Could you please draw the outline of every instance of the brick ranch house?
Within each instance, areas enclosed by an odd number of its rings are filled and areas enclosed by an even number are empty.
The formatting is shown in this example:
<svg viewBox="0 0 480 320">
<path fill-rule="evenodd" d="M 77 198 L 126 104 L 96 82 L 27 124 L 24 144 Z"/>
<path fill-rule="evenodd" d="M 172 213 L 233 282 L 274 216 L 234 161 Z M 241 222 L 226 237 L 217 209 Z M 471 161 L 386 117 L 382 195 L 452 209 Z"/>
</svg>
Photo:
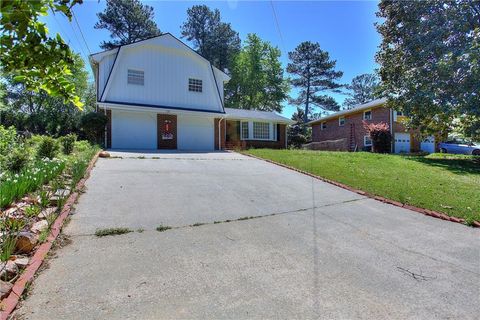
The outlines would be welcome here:
<svg viewBox="0 0 480 320">
<path fill-rule="evenodd" d="M 231 79 L 226 73 L 216 67 L 181 41 L 169 33 L 90 55 L 90 60 L 96 84 L 97 111 L 107 114 L 108 120 L 105 137 L 106 148 L 117 149 L 167 149 L 211 151 L 237 147 L 255 147 L 286 148 L 286 126 L 294 122 L 273 112 L 230 109 L 224 107 L 224 85 Z"/>
<path fill-rule="evenodd" d="M 406 153 L 422 151 L 427 152 L 435 152 L 435 141 L 434 137 L 429 137 L 422 141 L 414 130 L 407 130 L 402 122 L 406 118 L 401 113 L 386 107 L 386 99 L 378 99 L 373 101 L 360 105 L 348 110 L 343 110 L 326 116 L 314 121 L 308 122 L 312 127 L 312 142 L 326 142 L 323 148 L 328 149 L 333 149 L 341 151 L 355 151 L 370 150 L 372 145 L 370 138 L 363 126 L 363 121 L 370 123 L 377 123 L 384 122 L 389 125 L 393 140 L 391 149 L 392 153 Z M 336 143 L 327 143 L 335 140 Z M 323 144 L 319 144 L 321 149 Z M 324 147 L 334 145 L 334 147 Z"/>
</svg>

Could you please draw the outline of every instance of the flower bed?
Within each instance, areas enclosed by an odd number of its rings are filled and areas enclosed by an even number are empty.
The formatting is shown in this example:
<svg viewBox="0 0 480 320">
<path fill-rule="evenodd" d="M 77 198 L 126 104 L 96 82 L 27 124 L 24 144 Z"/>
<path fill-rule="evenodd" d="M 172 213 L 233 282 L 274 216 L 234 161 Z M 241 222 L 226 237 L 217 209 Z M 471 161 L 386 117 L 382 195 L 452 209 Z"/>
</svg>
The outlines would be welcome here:
<svg viewBox="0 0 480 320">
<path fill-rule="evenodd" d="M 7 296 L 16 280 L 29 262 L 30 257 L 35 251 L 36 247 L 47 239 L 52 225 L 58 216 L 66 199 L 73 190 L 78 182 L 84 175 L 89 162 L 99 149 L 84 141 L 74 142 L 73 147 L 68 148 L 68 152 L 59 153 L 58 146 L 63 139 L 42 138 L 37 136 L 26 141 L 17 142 L 17 152 L 20 146 L 25 147 L 31 153 L 36 150 L 38 157 L 29 156 L 27 161 L 18 172 L 2 171 L 0 178 L 0 277 L 1 300 Z M 46 153 L 50 158 L 43 157 L 39 159 L 39 153 Z M 5 159 L 10 156 L 4 152 L 1 156 Z M 11 148 L 8 152 L 12 152 Z"/>
</svg>

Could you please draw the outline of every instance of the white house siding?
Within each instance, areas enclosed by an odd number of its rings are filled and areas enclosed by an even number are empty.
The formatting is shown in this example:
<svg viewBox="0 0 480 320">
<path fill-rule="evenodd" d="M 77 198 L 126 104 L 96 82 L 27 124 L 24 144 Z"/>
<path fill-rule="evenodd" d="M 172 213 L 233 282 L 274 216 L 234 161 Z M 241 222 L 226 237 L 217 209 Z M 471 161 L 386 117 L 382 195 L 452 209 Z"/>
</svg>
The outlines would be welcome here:
<svg viewBox="0 0 480 320">
<path fill-rule="evenodd" d="M 188 48 L 167 47 L 163 42 L 159 44 L 145 44 L 141 46 L 125 46 L 121 49 L 108 84 L 105 99 L 107 101 L 116 101 L 120 102 L 158 105 L 216 111 L 222 111 L 221 102 L 209 62 L 200 57 Z M 127 75 L 128 69 L 140 70 L 144 71 L 144 85 L 127 84 Z M 203 85 L 202 92 L 189 92 L 188 87 L 188 78 L 202 79 Z M 223 92 L 223 81 L 218 78 L 219 91 Z"/>
<path fill-rule="evenodd" d="M 178 149 L 183 150 L 214 150 L 214 118 L 186 115 L 178 115 L 177 120 L 177 141 Z"/>
<path fill-rule="evenodd" d="M 135 112 L 112 110 L 112 149 L 157 149 L 157 117 L 155 112 Z"/>
<path fill-rule="evenodd" d="M 104 89 L 107 80 L 114 63 L 116 54 L 114 53 L 104 57 L 101 61 L 99 65 L 100 66 L 99 70 L 98 81 L 98 87 L 99 93 L 97 94 L 101 95 Z"/>
</svg>

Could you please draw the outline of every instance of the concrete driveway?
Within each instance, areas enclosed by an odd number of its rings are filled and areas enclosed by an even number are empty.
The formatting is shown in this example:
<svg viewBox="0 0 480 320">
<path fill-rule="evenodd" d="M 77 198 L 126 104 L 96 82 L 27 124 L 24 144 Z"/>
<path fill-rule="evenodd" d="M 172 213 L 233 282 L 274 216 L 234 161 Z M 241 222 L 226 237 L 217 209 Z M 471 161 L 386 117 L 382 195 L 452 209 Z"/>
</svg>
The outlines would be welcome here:
<svg viewBox="0 0 480 320">
<path fill-rule="evenodd" d="M 233 153 L 151 154 L 117 152 L 112 154 L 123 158 L 99 159 L 87 184 L 87 192 L 82 195 L 65 233 L 71 238 L 72 243 L 57 251 L 57 255 L 35 281 L 29 296 L 17 313 L 25 319 L 245 319 L 273 318 L 372 319 L 477 319 L 480 312 L 480 230 L 432 218 L 375 201 L 272 164 Z M 145 231 L 101 238 L 92 235 L 97 228 L 126 227 Z M 160 224 L 175 227 L 163 233 L 155 230 Z M 259 218 L 244 220 L 236 220 L 252 216 Z"/>
</svg>

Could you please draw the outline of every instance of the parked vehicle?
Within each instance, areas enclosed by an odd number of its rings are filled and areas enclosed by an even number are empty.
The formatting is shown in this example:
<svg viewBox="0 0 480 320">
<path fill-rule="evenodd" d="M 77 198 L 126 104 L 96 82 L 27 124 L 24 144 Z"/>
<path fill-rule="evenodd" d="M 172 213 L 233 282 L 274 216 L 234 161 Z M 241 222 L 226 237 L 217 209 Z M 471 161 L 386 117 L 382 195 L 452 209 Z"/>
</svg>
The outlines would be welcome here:
<svg viewBox="0 0 480 320">
<path fill-rule="evenodd" d="M 445 153 L 459 154 L 463 154 L 480 155 L 480 144 L 464 140 L 464 139 L 455 138 L 445 142 L 439 143 L 439 148 L 440 152 Z"/>
</svg>

